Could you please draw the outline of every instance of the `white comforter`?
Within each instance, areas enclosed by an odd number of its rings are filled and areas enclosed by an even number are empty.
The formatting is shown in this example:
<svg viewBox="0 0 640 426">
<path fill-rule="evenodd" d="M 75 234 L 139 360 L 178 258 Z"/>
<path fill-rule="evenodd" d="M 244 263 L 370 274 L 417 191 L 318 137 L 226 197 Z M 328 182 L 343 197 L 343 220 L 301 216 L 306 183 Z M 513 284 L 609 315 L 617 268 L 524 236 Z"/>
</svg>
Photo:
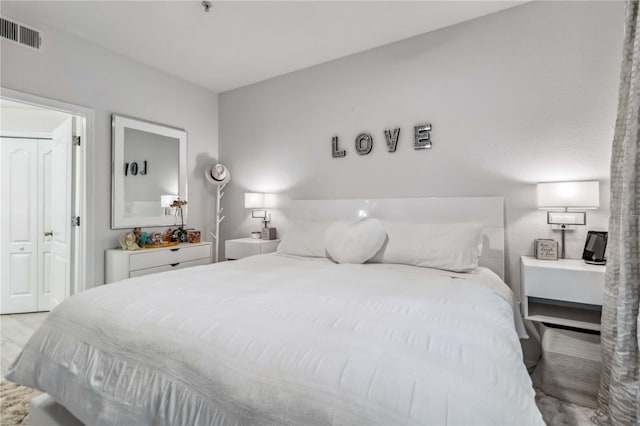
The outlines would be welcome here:
<svg viewBox="0 0 640 426">
<path fill-rule="evenodd" d="M 242 260 L 141 277 L 99 287 L 72 297 L 54 309 L 11 367 L 7 379 L 45 391 L 86 424 L 140 425 L 145 424 L 189 425 L 196 424 L 345 424 L 447 424 L 524 425 L 543 424 L 524 364 L 514 324 L 510 290 L 491 272 L 483 268 L 478 273 L 458 274 L 423 268 L 387 264 L 339 265 L 323 260 L 306 260 L 267 254 Z"/>
</svg>

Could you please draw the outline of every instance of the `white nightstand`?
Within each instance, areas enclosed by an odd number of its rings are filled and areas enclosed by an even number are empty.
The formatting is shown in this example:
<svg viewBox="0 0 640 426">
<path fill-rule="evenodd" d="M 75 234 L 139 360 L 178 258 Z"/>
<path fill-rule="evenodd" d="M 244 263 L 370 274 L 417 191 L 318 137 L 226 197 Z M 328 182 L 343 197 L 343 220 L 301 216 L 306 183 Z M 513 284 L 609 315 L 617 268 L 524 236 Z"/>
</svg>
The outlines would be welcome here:
<svg viewBox="0 0 640 426">
<path fill-rule="evenodd" d="M 605 266 L 587 264 L 582 260 L 573 259 L 549 260 L 539 260 L 533 257 L 521 256 L 521 278 L 524 296 L 524 317 L 529 320 L 590 330 L 600 330 L 600 321 L 604 290 Z"/>
<path fill-rule="evenodd" d="M 240 239 L 229 240 L 225 241 L 225 257 L 229 260 L 235 260 L 250 256 L 275 252 L 280 242 L 280 239 L 269 240 L 265 240 L 249 238 L 242 238 Z"/>
</svg>

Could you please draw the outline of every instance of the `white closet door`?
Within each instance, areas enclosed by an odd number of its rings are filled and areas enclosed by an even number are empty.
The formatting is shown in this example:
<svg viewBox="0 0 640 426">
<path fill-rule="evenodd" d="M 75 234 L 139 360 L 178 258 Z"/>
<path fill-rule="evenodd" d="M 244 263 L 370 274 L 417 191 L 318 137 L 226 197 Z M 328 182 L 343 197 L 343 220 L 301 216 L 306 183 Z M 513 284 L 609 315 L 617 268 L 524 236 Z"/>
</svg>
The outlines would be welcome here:
<svg viewBox="0 0 640 426">
<path fill-rule="evenodd" d="M 38 311 L 48 311 L 51 306 L 51 264 L 52 200 L 52 186 L 51 181 L 52 159 L 52 140 L 39 140 L 38 165 L 39 174 L 38 185 L 38 230 L 37 235 L 39 239 L 38 254 Z"/>
<path fill-rule="evenodd" d="M 1 192 L 0 223 L 0 242 L 1 246 L 0 273 L 0 286 L 1 290 L 0 313 L 35 312 L 38 307 L 38 261 L 37 209 L 38 193 L 38 140 L 0 138 L 0 162 L 1 166 L 0 181 Z"/>
<path fill-rule="evenodd" d="M 69 296 L 71 285 L 71 220 L 72 194 L 71 190 L 72 178 L 72 138 L 73 120 L 70 118 L 53 132 L 52 150 L 51 195 L 54 202 L 52 210 L 52 228 L 53 234 L 51 244 L 51 309 Z"/>
</svg>

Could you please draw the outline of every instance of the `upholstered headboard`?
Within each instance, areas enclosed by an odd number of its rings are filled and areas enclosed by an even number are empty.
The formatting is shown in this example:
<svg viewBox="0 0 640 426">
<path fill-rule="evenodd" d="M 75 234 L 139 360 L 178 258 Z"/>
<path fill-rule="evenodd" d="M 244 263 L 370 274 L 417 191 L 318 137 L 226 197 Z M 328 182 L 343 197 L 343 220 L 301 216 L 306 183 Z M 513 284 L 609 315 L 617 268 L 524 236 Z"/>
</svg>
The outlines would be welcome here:
<svg viewBox="0 0 640 426">
<path fill-rule="evenodd" d="M 505 256 L 504 251 L 504 197 L 453 197 L 449 198 L 414 198 L 315 200 L 295 200 L 290 202 L 289 220 L 329 221 L 353 219 L 364 216 L 385 220 L 421 223 L 449 223 L 472 222 L 484 225 L 483 249 L 480 259 L 480 265 L 489 268 L 504 279 Z"/>
</svg>

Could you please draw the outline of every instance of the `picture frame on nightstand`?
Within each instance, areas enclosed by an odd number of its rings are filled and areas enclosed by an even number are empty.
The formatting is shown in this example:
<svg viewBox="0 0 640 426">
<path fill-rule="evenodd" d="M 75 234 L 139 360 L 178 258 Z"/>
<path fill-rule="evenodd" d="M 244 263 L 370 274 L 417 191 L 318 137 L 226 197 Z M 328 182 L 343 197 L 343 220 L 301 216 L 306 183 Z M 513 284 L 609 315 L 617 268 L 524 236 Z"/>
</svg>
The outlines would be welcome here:
<svg viewBox="0 0 640 426">
<path fill-rule="evenodd" d="M 558 242 L 554 240 L 550 239 L 536 239 L 534 243 L 534 254 L 536 258 L 542 260 L 558 260 Z"/>
<path fill-rule="evenodd" d="M 606 252 L 608 233 L 603 231 L 589 231 L 586 239 L 582 257 L 585 263 L 597 265 L 606 265 Z"/>
</svg>

